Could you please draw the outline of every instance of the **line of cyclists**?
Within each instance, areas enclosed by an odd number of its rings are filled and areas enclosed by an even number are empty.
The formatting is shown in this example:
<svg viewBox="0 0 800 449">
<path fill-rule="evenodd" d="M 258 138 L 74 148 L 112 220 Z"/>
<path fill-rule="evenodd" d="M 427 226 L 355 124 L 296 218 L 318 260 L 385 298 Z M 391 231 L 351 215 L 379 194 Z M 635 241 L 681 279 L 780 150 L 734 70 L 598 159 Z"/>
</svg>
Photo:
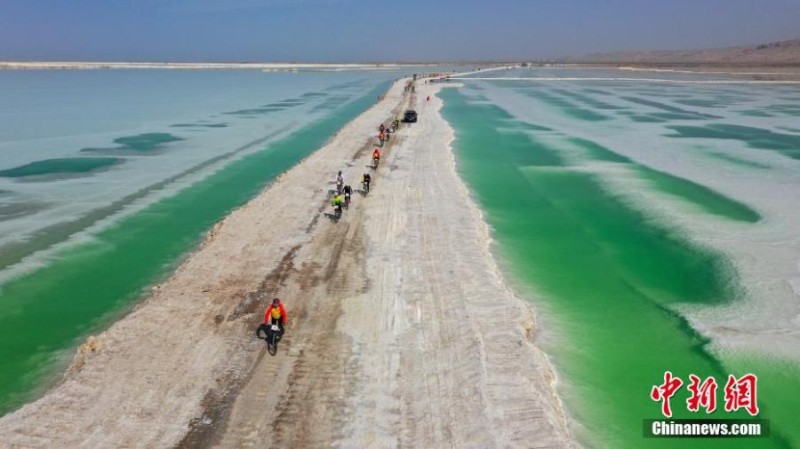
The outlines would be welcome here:
<svg viewBox="0 0 800 449">
<path fill-rule="evenodd" d="M 333 208 L 333 219 L 337 220 L 342 217 L 343 209 L 348 209 L 352 198 L 353 190 L 349 184 L 346 184 L 341 169 L 337 174 L 335 181 L 336 187 L 336 191 L 332 199 L 331 204 Z M 380 150 L 388 140 L 388 136 L 396 131 L 400 122 L 399 117 L 395 117 L 388 129 L 383 123 L 380 124 L 377 137 L 381 147 L 375 147 L 372 154 L 372 161 L 371 168 L 376 171 L 380 162 L 381 154 Z M 372 180 L 370 173 L 363 173 L 361 180 L 364 196 L 369 193 Z"/>
<path fill-rule="evenodd" d="M 271 334 L 276 333 L 275 346 L 283 335 L 288 319 L 285 309 L 279 298 L 274 298 L 265 312 L 263 320 L 256 333 L 258 337 L 269 342 Z M 349 208 L 353 190 L 349 184 L 346 184 L 341 169 L 336 176 L 336 192 L 333 197 L 332 204 L 334 211 L 334 219 L 338 221 L 342 214 L 342 208 Z M 377 170 L 381 156 L 381 149 L 388 140 L 388 136 L 396 131 L 399 126 L 400 120 L 396 117 L 388 129 L 382 122 L 378 129 L 378 140 L 381 148 L 375 147 L 372 154 L 372 169 Z M 370 173 L 364 173 L 361 180 L 364 196 L 369 193 L 372 180 Z M 274 355 L 275 347 L 270 353 Z"/>
<path fill-rule="evenodd" d="M 390 135 L 394 133 L 399 126 L 400 121 L 398 116 L 391 122 L 391 126 L 387 128 L 382 122 L 379 127 L 378 138 L 381 147 L 383 147 L 385 142 L 388 142 Z"/>
</svg>

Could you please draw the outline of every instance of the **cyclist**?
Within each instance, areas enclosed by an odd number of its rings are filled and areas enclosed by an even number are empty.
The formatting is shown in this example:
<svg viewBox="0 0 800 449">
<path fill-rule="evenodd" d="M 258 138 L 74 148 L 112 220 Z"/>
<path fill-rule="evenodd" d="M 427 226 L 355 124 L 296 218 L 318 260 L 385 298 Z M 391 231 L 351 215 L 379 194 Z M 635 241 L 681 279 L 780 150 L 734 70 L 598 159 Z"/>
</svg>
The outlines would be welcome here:
<svg viewBox="0 0 800 449">
<path fill-rule="evenodd" d="M 271 326 L 273 324 L 278 324 L 280 330 L 278 338 L 280 339 L 284 332 L 284 328 L 288 319 L 285 309 L 279 298 L 274 298 L 270 306 L 266 310 L 263 323 L 267 326 Z"/>
<path fill-rule="evenodd" d="M 373 164 L 373 168 L 377 168 L 378 165 L 380 160 L 381 154 L 379 148 L 376 147 L 373 152 L 372 156 Z"/>
<path fill-rule="evenodd" d="M 343 190 L 344 196 L 344 206 L 345 208 L 349 208 L 350 200 L 351 202 L 352 189 L 350 185 L 349 184 L 344 186 Z"/>
<path fill-rule="evenodd" d="M 344 178 L 343 177 L 341 169 L 337 174 L 336 178 L 336 182 L 337 194 L 341 194 L 344 182 Z"/>
<path fill-rule="evenodd" d="M 337 219 L 341 216 L 342 212 L 342 206 L 344 202 L 344 195 L 340 194 L 335 195 L 332 200 L 332 205 L 334 209 L 334 215 Z"/>
<path fill-rule="evenodd" d="M 368 193 L 370 188 L 371 179 L 371 175 L 368 173 L 364 173 L 362 179 L 362 185 L 363 183 L 365 193 Z"/>
</svg>

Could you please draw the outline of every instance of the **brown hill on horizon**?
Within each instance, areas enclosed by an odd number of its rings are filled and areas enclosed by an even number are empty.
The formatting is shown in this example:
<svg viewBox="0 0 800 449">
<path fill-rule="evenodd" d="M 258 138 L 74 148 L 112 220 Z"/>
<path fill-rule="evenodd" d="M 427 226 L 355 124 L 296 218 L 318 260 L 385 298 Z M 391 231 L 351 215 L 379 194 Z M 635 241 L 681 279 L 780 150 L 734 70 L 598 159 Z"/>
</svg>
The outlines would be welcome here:
<svg viewBox="0 0 800 449">
<path fill-rule="evenodd" d="M 672 51 L 632 51 L 597 53 L 577 58 L 570 58 L 570 62 L 595 63 L 640 64 L 710 64 L 733 65 L 800 65 L 800 39 L 794 39 L 753 46 L 713 49 Z"/>
</svg>

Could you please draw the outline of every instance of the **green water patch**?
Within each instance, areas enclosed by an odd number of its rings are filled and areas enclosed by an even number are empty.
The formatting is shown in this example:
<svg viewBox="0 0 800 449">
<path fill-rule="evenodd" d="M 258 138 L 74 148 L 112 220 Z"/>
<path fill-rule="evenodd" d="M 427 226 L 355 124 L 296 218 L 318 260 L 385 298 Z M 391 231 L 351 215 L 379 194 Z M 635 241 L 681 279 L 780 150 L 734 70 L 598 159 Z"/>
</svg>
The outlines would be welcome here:
<svg viewBox="0 0 800 449">
<path fill-rule="evenodd" d="M 669 113 L 670 114 L 659 117 L 667 120 L 678 119 L 687 120 L 710 119 L 719 119 L 722 117 L 687 110 L 663 103 L 636 97 L 620 97 L 628 101 L 637 104 L 646 106 Z"/>
<path fill-rule="evenodd" d="M 98 234 L 91 241 L 60 251 L 47 266 L 7 282 L 0 291 L 0 339 L 5 342 L 0 347 L 0 413 L 8 412 L 31 398 L 32 391 L 50 374 L 63 367 L 63 353 L 73 347 L 89 333 L 98 331 L 127 310 L 143 293 L 147 286 L 163 278 L 202 237 L 213 224 L 257 194 L 267 183 L 318 148 L 339 129 L 373 104 L 375 97 L 385 91 L 389 83 L 385 82 L 358 99 L 259 151 L 232 162 L 208 177 L 122 220 Z"/>
<path fill-rule="evenodd" d="M 177 174 L 143 188 L 107 205 L 95 209 L 84 215 L 72 220 L 60 222 L 40 229 L 30 235 L 25 240 L 13 242 L 0 246 L 0 270 L 4 269 L 18 263 L 28 256 L 38 251 L 45 250 L 56 244 L 64 241 L 74 234 L 93 225 L 99 221 L 118 213 L 133 202 L 141 200 L 154 192 L 164 189 L 187 176 L 197 174 L 214 165 L 221 164 L 242 152 L 251 150 L 266 143 L 287 130 L 285 127 L 273 131 L 265 136 L 246 143 L 228 152 L 220 154 L 197 164 Z"/>
<path fill-rule="evenodd" d="M 504 124 L 496 129 L 501 132 L 512 132 L 527 131 L 536 133 L 543 132 L 552 132 L 554 129 L 540 125 L 517 120 L 503 109 L 492 103 L 484 95 L 470 95 L 469 100 L 471 104 L 480 104 L 487 109 L 491 109 L 496 116 L 500 117 L 499 121 Z"/>
<path fill-rule="evenodd" d="M 633 122 L 640 123 L 664 123 L 669 121 L 668 119 L 662 118 L 657 115 L 659 114 L 646 114 L 638 113 L 631 111 L 621 111 L 617 114 L 630 118 Z"/>
<path fill-rule="evenodd" d="M 714 93 L 708 98 L 681 98 L 673 100 L 676 103 L 688 106 L 707 108 L 726 108 L 744 102 L 750 101 L 751 99 L 733 95 Z"/>
<path fill-rule="evenodd" d="M 490 151 L 485 154 L 486 158 L 499 157 L 505 157 L 512 158 L 518 166 L 539 167 L 562 167 L 567 165 L 559 153 L 547 150 L 546 146 L 524 131 L 541 131 L 537 125 L 524 126 L 523 122 L 516 120 L 508 112 L 494 104 L 484 104 L 480 102 L 474 102 L 470 96 L 470 104 L 479 105 L 481 110 L 490 112 L 491 116 L 496 118 L 494 131 L 493 135 L 483 135 L 477 142 L 489 149 L 495 149 L 495 144 L 492 140 L 494 135 L 523 136 L 523 139 L 513 139 L 509 145 L 509 150 L 499 154 L 494 154 Z M 444 89 L 448 91 L 453 89 Z"/>
<path fill-rule="evenodd" d="M 458 170 L 468 184 L 492 228 L 498 248 L 516 279 L 535 288 L 548 312 L 550 323 L 567 341 L 546 349 L 562 375 L 562 394 L 571 416 L 583 426 L 578 438 L 588 447 L 636 448 L 647 447 L 782 447 L 780 438 L 757 440 L 643 440 L 642 419 L 660 417 L 660 405 L 649 398 L 650 388 L 661 383 L 666 370 L 688 380 L 688 373 L 722 379 L 727 373 L 717 357 L 707 349 L 708 340 L 694 331 L 684 318 L 669 307 L 676 303 L 713 304 L 725 303 L 739 296 L 734 269 L 721 255 L 693 244 L 671 227 L 654 222 L 652 218 L 606 190 L 597 175 L 577 170 L 543 170 L 521 164 L 514 153 L 530 151 L 556 153 L 545 145 L 534 143 L 526 133 L 500 133 L 495 130 L 503 121 L 491 108 L 470 103 L 455 89 L 439 93 L 445 101 L 443 113 L 456 131 L 454 145 Z M 697 417 L 685 409 L 685 397 L 672 403 L 676 418 Z M 743 413 L 727 414 L 718 410 L 710 417 L 743 417 Z M 773 435 L 781 435 L 785 428 L 773 425 Z"/>
<path fill-rule="evenodd" d="M 747 223 L 757 223 L 761 218 L 760 214 L 743 203 L 732 199 L 712 189 L 692 181 L 644 166 L 639 165 L 636 169 L 640 176 L 650 182 L 657 190 L 682 199 L 693 204 L 708 213 Z"/>
<path fill-rule="evenodd" d="M 673 102 L 680 104 L 688 106 L 707 108 L 722 108 L 727 106 L 727 103 L 723 101 L 705 98 L 691 98 L 687 99 L 677 99 Z"/>
<path fill-rule="evenodd" d="M 48 203 L 32 202 L 13 202 L 15 203 L 0 204 L 0 221 L 15 219 L 34 214 L 40 211 L 44 210 L 48 207 Z"/>
<path fill-rule="evenodd" d="M 473 101 L 477 101 L 490 103 L 488 98 L 485 96 L 481 94 L 476 94 L 478 95 L 471 95 L 470 98 Z"/>
<path fill-rule="evenodd" d="M 683 93 L 676 93 L 664 91 L 648 90 L 629 90 L 631 94 L 644 96 L 649 97 L 653 97 L 670 99 L 687 98 L 691 98 L 694 96 L 689 94 Z M 670 90 L 678 89 L 678 85 L 673 85 L 675 86 L 670 86 Z"/>
<path fill-rule="evenodd" d="M 529 123 L 516 120 L 507 120 L 506 124 L 503 128 L 499 128 L 499 130 L 504 131 L 510 131 L 514 132 L 519 131 L 546 132 L 554 131 L 550 128 L 539 125 Z"/>
<path fill-rule="evenodd" d="M 682 120 L 695 120 L 703 118 L 694 113 L 663 112 L 658 112 L 649 114 L 650 117 L 661 120 L 665 121 Z"/>
<path fill-rule="evenodd" d="M 783 126 L 778 126 L 777 128 L 782 130 L 787 131 L 794 133 L 800 133 L 800 128 L 796 128 Z"/>
<path fill-rule="evenodd" d="M 553 89 L 553 92 L 557 93 L 563 96 L 565 96 L 596 109 L 607 110 L 621 110 L 625 108 L 600 101 L 588 96 L 562 89 Z"/>
<path fill-rule="evenodd" d="M 332 96 L 314 107 L 312 110 L 314 112 L 332 110 L 337 108 L 341 105 L 350 100 L 350 96 Z"/>
<path fill-rule="evenodd" d="M 229 115 L 246 116 L 253 116 L 264 115 L 285 110 L 289 106 L 277 105 L 275 106 L 264 106 L 256 108 L 243 109 L 234 111 L 227 112 L 223 113 Z"/>
<path fill-rule="evenodd" d="M 251 117 L 269 114 L 304 105 L 316 97 L 304 97 L 306 98 L 287 99 L 271 103 L 254 108 L 248 108 L 227 112 L 224 114 Z"/>
<path fill-rule="evenodd" d="M 758 213 L 746 205 L 705 186 L 686 179 L 657 170 L 635 162 L 595 142 L 585 139 L 572 137 L 567 140 L 586 151 L 591 159 L 598 161 L 630 164 L 640 178 L 647 180 L 650 185 L 658 191 L 678 198 L 691 204 L 708 213 L 724 217 L 732 220 L 753 223 L 759 221 L 761 217 Z"/>
<path fill-rule="evenodd" d="M 735 373 L 755 373 L 758 377 L 758 395 L 761 412 L 759 416 L 769 420 L 772 427 L 780 429 L 779 437 L 784 442 L 783 447 L 790 448 L 800 448 L 800 419 L 797 414 L 798 400 L 800 396 L 800 367 L 794 362 L 766 357 L 758 354 L 737 354 L 726 358 L 725 365 L 728 370 Z"/>
<path fill-rule="evenodd" d="M 667 134 L 668 137 L 681 138 L 698 138 L 732 140 L 740 141 L 752 148 L 776 151 L 793 159 L 800 159 L 800 136 L 780 133 L 765 129 L 738 125 L 722 124 L 710 124 L 703 126 L 681 126 L 675 125 L 666 127 L 676 132 L 672 134 Z"/>
<path fill-rule="evenodd" d="M 226 123 L 199 123 L 189 124 L 182 123 L 170 125 L 170 127 L 179 128 L 224 128 L 229 125 Z"/>
<path fill-rule="evenodd" d="M 529 131 L 541 132 L 545 132 L 552 131 L 552 129 L 544 126 L 514 120 L 514 124 L 513 126 L 519 129 Z"/>
<path fill-rule="evenodd" d="M 85 148 L 80 151 L 84 152 L 112 152 L 135 153 L 148 153 L 162 149 L 169 143 L 185 140 L 184 139 L 169 133 L 145 133 L 136 135 L 120 137 L 112 141 L 117 147 L 101 148 Z"/>
<path fill-rule="evenodd" d="M 306 98 L 299 98 L 297 99 L 290 99 L 282 100 L 272 104 L 273 105 L 278 105 L 288 107 L 300 106 L 309 103 L 310 100 Z"/>
<path fill-rule="evenodd" d="M 168 133 L 146 133 L 137 135 L 117 138 L 113 142 L 118 145 L 119 145 L 120 149 L 131 150 L 141 152 L 151 151 L 160 148 L 165 144 L 182 140 L 184 140 L 176 136 Z"/>
<path fill-rule="evenodd" d="M 670 120 L 658 117 L 654 114 L 632 114 L 628 117 L 633 121 L 639 123 L 664 123 Z"/>
<path fill-rule="evenodd" d="M 754 161 L 734 156 L 726 153 L 716 152 L 710 152 L 709 155 L 717 159 L 732 163 L 736 165 L 749 168 L 762 169 L 770 169 L 773 168 L 769 165 Z"/>
<path fill-rule="evenodd" d="M 591 110 L 579 107 L 572 103 L 564 99 L 546 92 L 537 88 L 518 89 L 516 90 L 527 96 L 541 101 L 549 105 L 559 109 L 570 117 L 585 121 L 602 121 L 609 120 L 608 116 L 595 112 Z"/>
<path fill-rule="evenodd" d="M 746 109 L 748 110 L 743 110 L 739 111 L 740 114 L 744 116 L 752 117 L 756 117 L 767 118 L 773 117 L 775 116 L 771 114 L 759 109 Z"/>
<path fill-rule="evenodd" d="M 325 91 L 327 92 L 341 90 L 357 89 L 363 86 L 367 81 L 367 79 L 357 79 L 359 80 L 354 80 L 329 86 Z"/>
<path fill-rule="evenodd" d="M 793 117 L 800 117 L 800 105 L 796 104 L 773 104 L 766 107 L 767 110 L 775 114 Z"/>
<path fill-rule="evenodd" d="M 83 158 L 63 158 L 49 159 L 32 162 L 28 164 L 4 170 L 0 170 L 0 177 L 19 178 L 68 175 L 87 174 L 121 163 L 124 159 L 109 157 L 87 157 Z"/>
<path fill-rule="evenodd" d="M 575 145 L 585 150 L 590 157 L 594 160 L 606 162 L 625 163 L 632 163 L 632 160 L 628 158 L 610 150 L 607 148 L 593 141 L 575 137 L 568 138 L 568 140 Z"/>
</svg>

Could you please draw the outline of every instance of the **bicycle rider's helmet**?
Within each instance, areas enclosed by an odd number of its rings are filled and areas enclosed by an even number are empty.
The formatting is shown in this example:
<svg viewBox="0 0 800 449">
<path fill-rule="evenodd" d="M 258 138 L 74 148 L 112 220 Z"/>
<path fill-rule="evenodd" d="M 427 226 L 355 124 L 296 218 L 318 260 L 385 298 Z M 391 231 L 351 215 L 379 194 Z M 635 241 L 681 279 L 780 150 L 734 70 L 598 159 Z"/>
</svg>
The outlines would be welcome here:
<svg viewBox="0 0 800 449">
<path fill-rule="evenodd" d="M 280 302 L 279 298 L 274 298 L 271 305 L 276 306 L 280 304 Z"/>
</svg>

